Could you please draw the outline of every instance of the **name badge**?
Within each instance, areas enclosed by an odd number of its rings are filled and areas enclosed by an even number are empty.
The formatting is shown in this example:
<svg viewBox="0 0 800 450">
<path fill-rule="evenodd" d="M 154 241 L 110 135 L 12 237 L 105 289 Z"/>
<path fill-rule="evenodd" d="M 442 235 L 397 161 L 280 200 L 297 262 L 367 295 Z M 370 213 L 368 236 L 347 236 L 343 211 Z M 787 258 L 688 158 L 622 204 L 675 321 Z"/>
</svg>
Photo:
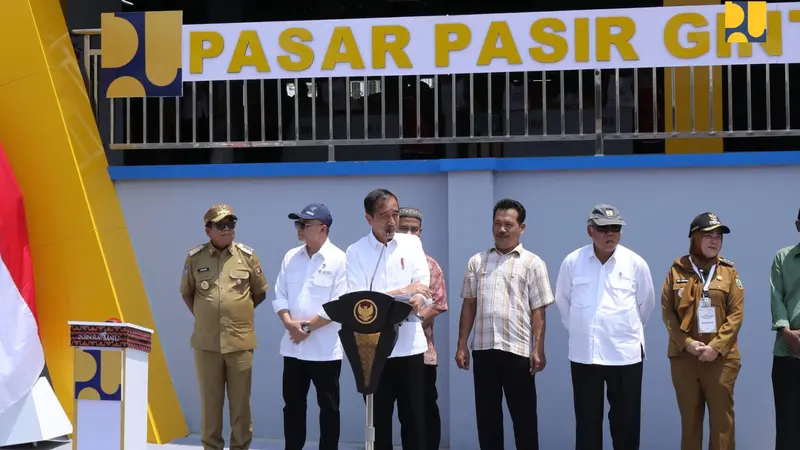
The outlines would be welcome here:
<svg viewBox="0 0 800 450">
<path fill-rule="evenodd" d="M 697 313 L 698 325 L 698 329 L 699 333 L 708 334 L 717 333 L 716 311 L 714 307 L 712 306 L 708 297 L 703 297 L 700 301 Z"/>
</svg>

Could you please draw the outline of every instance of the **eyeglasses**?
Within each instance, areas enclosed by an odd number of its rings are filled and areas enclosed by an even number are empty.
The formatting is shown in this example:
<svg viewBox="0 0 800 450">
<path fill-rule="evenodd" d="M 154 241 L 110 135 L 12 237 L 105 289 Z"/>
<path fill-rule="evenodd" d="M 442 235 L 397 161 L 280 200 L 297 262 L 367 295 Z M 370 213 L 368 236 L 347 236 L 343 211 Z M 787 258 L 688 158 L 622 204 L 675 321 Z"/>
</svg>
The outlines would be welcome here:
<svg viewBox="0 0 800 450">
<path fill-rule="evenodd" d="M 301 221 L 295 221 L 294 224 L 297 229 L 302 230 L 303 230 L 308 227 L 319 225 L 325 225 L 322 223 L 308 223 Z"/>
<path fill-rule="evenodd" d="M 596 226 L 597 231 L 603 233 L 607 233 L 609 232 L 614 233 L 618 233 L 621 231 L 622 227 L 621 225 L 607 225 L 605 226 Z"/>
<path fill-rule="evenodd" d="M 219 222 L 209 222 L 206 227 L 213 228 L 214 228 L 221 231 L 227 228 L 227 229 L 234 230 L 236 226 L 236 222 L 234 221 L 223 221 Z"/>
</svg>

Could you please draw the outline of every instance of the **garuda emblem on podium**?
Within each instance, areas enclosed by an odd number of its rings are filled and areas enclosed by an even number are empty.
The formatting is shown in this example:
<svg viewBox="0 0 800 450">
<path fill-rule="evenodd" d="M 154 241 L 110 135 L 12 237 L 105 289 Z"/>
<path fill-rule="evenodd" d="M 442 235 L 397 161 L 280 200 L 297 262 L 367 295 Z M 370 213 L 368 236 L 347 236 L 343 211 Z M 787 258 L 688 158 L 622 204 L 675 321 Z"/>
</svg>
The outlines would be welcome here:
<svg viewBox="0 0 800 450">
<path fill-rule="evenodd" d="M 354 314 L 356 321 L 364 325 L 367 325 L 375 321 L 377 314 L 377 308 L 374 302 L 368 299 L 363 299 L 356 302 L 354 309 Z"/>
</svg>

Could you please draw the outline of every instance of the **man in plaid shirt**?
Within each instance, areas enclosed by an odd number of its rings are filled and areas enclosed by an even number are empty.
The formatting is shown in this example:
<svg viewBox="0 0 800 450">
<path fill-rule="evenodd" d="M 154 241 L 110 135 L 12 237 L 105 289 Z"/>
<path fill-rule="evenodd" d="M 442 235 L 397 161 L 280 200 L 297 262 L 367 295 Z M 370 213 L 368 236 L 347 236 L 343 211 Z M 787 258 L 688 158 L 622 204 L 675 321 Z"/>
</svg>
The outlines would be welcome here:
<svg viewBox="0 0 800 450">
<path fill-rule="evenodd" d="M 470 357 L 468 340 L 474 328 L 471 345 L 472 351 L 477 429 L 480 448 L 484 450 L 504 450 L 503 412 L 502 403 L 505 398 L 513 426 L 516 450 L 538 450 L 538 423 L 535 375 L 546 367 L 544 344 L 546 325 L 546 309 L 554 300 L 546 264 L 540 257 L 524 248 L 519 239 L 525 230 L 526 209 L 519 201 L 506 198 L 497 202 L 493 209 L 493 224 L 494 246 L 475 254 L 468 262 L 461 291 L 463 302 L 460 315 L 458 341 L 455 359 L 458 367 L 465 370 L 470 370 Z"/>
<path fill-rule="evenodd" d="M 425 369 L 425 386 L 426 436 L 427 450 L 438 450 L 441 436 L 441 423 L 437 401 L 438 395 L 436 384 L 437 376 L 437 355 L 434 343 L 434 336 L 433 327 L 434 319 L 438 314 L 447 310 L 447 295 L 443 272 L 436 260 L 426 254 L 426 257 L 430 271 L 430 281 L 429 290 L 433 300 L 433 305 L 424 307 L 419 313 L 423 320 L 423 330 L 427 340 L 428 348 L 424 355 Z M 422 226 L 422 214 L 417 208 L 404 208 L 399 211 L 400 222 L 398 230 L 402 233 L 413 234 L 421 238 Z"/>
</svg>

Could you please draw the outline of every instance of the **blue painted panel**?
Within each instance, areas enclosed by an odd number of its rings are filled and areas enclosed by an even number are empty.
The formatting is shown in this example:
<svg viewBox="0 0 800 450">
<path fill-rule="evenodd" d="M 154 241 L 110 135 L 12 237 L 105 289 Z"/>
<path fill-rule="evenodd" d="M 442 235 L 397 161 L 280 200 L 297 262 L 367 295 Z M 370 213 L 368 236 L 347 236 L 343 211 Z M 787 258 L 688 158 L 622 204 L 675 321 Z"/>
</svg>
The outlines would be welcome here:
<svg viewBox="0 0 800 450">
<path fill-rule="evenodd" d="M 519 171 L 623 169 L 643 169 L 662 168 L 796 165 L 800 163 L 800 151 L 785 152 L 763 152 L 675 155 L 658 154 L 652 155 L 578 156 L 560 157 L 446 159 L 418 161 L 380 161 L 235 164 L 136 166 L 109 166 L 110 177 L 114 180 L 177 179 L 285 177 L 354 176 L 361 175 L 397 175 L 428 174 L 465 171 L 494 171 L 498 172 Z"/>
</svg>

